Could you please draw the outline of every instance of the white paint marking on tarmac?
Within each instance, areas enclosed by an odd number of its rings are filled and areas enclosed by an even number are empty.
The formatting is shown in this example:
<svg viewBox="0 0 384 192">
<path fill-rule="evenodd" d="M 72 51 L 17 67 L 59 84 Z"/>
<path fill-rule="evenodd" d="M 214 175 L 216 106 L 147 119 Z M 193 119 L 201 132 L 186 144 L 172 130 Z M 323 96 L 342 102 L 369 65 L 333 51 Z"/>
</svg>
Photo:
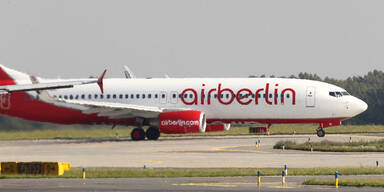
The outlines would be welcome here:
<svg viewBox="0 0 384 192">
<path fill-rule="evenodd" d="M 259 153 L 269 154 L 272 152 L 268 152 L 259 150 L 250 150 L 238 149 L 234 149 L 232 148 L 245 147 L 253 147 L 251 146 L 227 146 L 225 147 L 216 147 L 212 148 L 212 150 L 217 151 L 235 152 L 242 152 Z"/>
<path fill-rule="evenodd" d="M 326 135 L 328 136 L 337 137 L 344 136 L 350 138 L 348 137 L 357 138 L 365 138 L 380 139 L 384 139 L 384 137 L 380 136 L 363 135 L 357 135 L 349 134 L 351 135 L 345 134 L 338 134 L 334 135 Z"/>
</svg>

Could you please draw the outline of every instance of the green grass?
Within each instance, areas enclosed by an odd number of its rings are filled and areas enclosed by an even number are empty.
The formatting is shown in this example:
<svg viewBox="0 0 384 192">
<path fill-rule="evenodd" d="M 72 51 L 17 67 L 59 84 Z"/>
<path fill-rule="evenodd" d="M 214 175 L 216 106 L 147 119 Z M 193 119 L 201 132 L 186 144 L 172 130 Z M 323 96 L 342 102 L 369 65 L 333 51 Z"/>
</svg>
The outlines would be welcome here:
<svg viewBox="0 0 384 192">
<path fill-rule="evenodd" d="M 0 140 L 12 140 L 35 139 L 98 139 L 102 138 L 107 139 L 112 139 L 116 138 L 116 133 L 118 133 L 120 138 L 130 138 L 131 128 L 120 126 L 112 130 L 110 126 L 93 126 L 89 127 L 75 126 L 59 126 L 54 128 L 45 127 L 44 129 L 32 130 L 2 131 L 0 131 Z M 370 125 L 365 125 L 363 126 L 342 126 L 327 128 L 326 130 L 327 134 L 346 133 L 384 133 L 384 126 Z M 292 134 L 293 130 L 295 130 L 297 134 L 315 134 L 317 126 L 313 125 L 273 125 L 270 129 L 270 134 Z M 161 137 L 199 136 L 222 136 L 245 135 L 250 135 L 248 127 L 232 127 L 229 131 L 191 134 L 162 134 Z"/>
<path fill-rule="evenodd" d="M 264 168 L 260 169 L 254 168 L 227 168 L 219 169 L 215 168 L 203 169 L 118 169 L 114 168 L 106 169 L 93 169 L 89 168 L 86 171 L 87 178 L 143 178 L 154 177 L 158 178 L 179 177 L 228 177 L 251 176 L 257 176 L 257 171 L 260 171 L 262 176 L 280 176 L 283 169 L 275 168 Z M 333 175 L 337 170 L 340 175 L 384 175 L 384 168 L 368 167 L 359 167 L 357 168 L 288 168 L 288 176 L 300 176 Z M 59 178 L 82 178 L 82 169 L 78 168 L 75 168 L 67 172 Z M 53 176 L 37 176 L 15 175 L 2 175 L 0 178 L 58 178 Z"/>
<path fill-rule="evenodd" d="M 299 150 L 304 150 L 309 151 L 310 149 L 311 144 L 312 146 L 314 151 L 335 152 L 384 152 L 384 140 L 366 141 L 356 141 L 349 143 L 351 142 L 339 142 L 324 140 L 325 141 L 317 142 L 313 142 L 297 143 L 293 141 L 280 141 L 274 145 L 275 150 L 276 149 L 282 149 L 282 148 L 284 144 L 286 149 Z"/>
<path fill-rule="evenodd" d="M 339 186 L 358 187 L 384 187 L 384 179 L 340 179 L 339 177 Z M 332 179 L 311 179 L 303 182 L 304 185 L 328 185 L 332 186 L 336 185 L 333 183 L 336 182 Z"/>
</svg>

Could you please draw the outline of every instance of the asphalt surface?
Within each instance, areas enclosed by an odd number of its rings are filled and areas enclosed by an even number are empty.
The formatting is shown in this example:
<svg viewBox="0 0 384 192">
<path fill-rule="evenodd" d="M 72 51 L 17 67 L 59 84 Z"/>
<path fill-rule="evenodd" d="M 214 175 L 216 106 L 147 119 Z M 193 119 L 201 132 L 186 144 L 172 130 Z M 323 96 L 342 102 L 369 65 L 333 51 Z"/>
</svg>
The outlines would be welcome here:
<svg viewBox="0 0 384 192">
<path fill-rule="evenodd" d="M 331 152 L 316 152 L 287 150 L 285 151 L 273 149 L 273 145 L 277 142 L 283 140 L 294 140 L 298 142 L 305 142 L 310 138 L 312 142 L 326 139 L 336 141 L 348 141 L 351 135 L 328 135 L 324 138 L 319 138 L 313 135 L 300 135 L 298 136 L 259 136 L 203 137 L 161 138 L 157 141 L 143 141 L 135 142 L 127 139 L 97 140 L 38 140 L 16 141 L 0 141 L 0 161 L 49 161 L 70 162 L 72 167 L 134 167 L 139 168 L 145 166 L 151 168 L 227 168 L 232 167 L 245 168 L 249 167 L 258 168 L 263 168 L 270 167 L 279 168 L 286 164 L 290 167 L 302 168 L 317 167 L 347 167 L 374 166 L 377 160 L 381 162 L 384 158 L 384 153 L 353 153 Z M 381 135 L 352 135 L 352 140 L 369 140 L 383 138 Z M 255 143 L 259 138 L 261 142 L 261 148 L 256 148 Z"/>
<path fill-rule="evenodd" d="M 324 167 L 348 167 L 375 166 L 376 159 L 383 164 L 384 153 L 351 153 L 329 152 L 317 152 L 286 150 L 276 150 L 272 148 L 275 143 L 282 140 L 293 140 L 298 142 L 327 140 L 338 141 L 348 141 L 351 136 L 353 140 L 367 140 L 384 139 L 383 135 L 327 135 L 324 139 L 311 135 L 285 136 L 238 136 L 216 137 L 197 137 L 163 138 L 157 141 L 143 141 L 135 142 L 125 139 L 97 139 L 75 140 L 44 140 L 0 141 L 0 162 L 11 161 L 49 161 L 70 162 L 73 167 L 106 167 L 139 168 L 145 166 L 149 168 L 231 168 L 235 167 L 244 168 L 261 168 L 272 167 L 281 168 L 286 164 L 289 168 Z M 257 186 L 257 177 L 230 177 L 220 178 L 164 178 L 110 179 L 88 179 L 84 180 L 78 179 L 0 179 L 0 191 L 139 191 L 266 191 L 378 191 L 384 191 L 384 188 L 372 188 L 368 187 L 362 188 L 340 187 L 339 189 L 329 186 L 301 186 L 302 181 L 313 177 L 287 177 L 286 185 L 281 185 L 281 177 L 263 177 L 261 187 Z M 261 148 L 255 148 L 255 142 L 261 140 Z M 358 176 L 362 178 L 383 177 L 383 176 Z M 332 178 L 331 175 L 324 178 Z"/>
<path fill-rule="evenodd" d="M 346 187 L 340 187 L 336 189 L 332 186 L 305 186 L 300 184 L 305 180 L 313 177 L 286 177 L 286 184 L 282 186 L 281 177 L 263 177 L 260 188 L 257 183 L 257 177 L 246 177 L 192 178 L 153 178 L 121 179 L 88 179 L 84 180 L 80 179 L 17 179 L 7 180 L 9 179 L 0 180 L 0 191 L 14 192 L 19 191 L 37 191 L 41 192 L 56 191 L 120 191 L 143 192 L 153 192 L 172 191 L 183 192 L 210 191 L 214 192 L 229 191 L 242 191 L 279 192 L 283 191 L 290 192 L 305 192 L 318 191 L 331 192 L 340 191 L 363 192 L 381 192 L 384 188 L 376 188 L 366 187 L 362 188 Z M 381 176 L 369 176 L 372 177 L 383 177 Z M 333 178 L 329 176 L 323 178 Z M 356 179 L 361 177 L 352 177 Z"/>
</svg>

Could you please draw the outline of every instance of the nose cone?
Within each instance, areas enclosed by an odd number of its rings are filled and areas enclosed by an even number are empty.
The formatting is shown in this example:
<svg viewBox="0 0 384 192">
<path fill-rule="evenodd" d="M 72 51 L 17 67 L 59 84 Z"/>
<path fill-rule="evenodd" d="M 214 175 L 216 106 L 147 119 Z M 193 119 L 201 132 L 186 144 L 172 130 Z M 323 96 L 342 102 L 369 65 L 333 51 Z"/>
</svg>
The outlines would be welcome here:
<svg viewBox="0 0 384 192">
<path fill-rule="evenodd" d="M 360 99 L 359 99 L 355 97 L 353 97 L 352 101 L 350 103 L 350 107 L 351 117 L 355 116 L 361 113 L 362 113 L 367 110 L 368 106 L 367 103 L 366 103 Z"/>
</svg>

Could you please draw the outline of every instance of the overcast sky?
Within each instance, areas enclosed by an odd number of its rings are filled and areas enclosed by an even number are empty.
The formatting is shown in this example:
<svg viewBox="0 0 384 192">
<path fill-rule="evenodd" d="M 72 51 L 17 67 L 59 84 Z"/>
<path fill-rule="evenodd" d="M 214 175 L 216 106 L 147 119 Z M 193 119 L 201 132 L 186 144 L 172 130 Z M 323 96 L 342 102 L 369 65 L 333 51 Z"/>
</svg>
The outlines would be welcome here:
<svg viewBox="0 0 384 192">
<path fill-rule="evenodd" d="M 100 74 L 105 67 L 109 70 L 108 77 L 123 77 L 122 66 L 127 64 L 138 77 L 161 77 L 165 74 L 175 77 L 244 77 L 263 74 L 288 75 L 303 72 L 316 73 L 323 77 L 328 76 L 340 79 L 355 75 L 363 75 L 374 69 L 384 70 L 384 1 L 322 0 L 318 1 L 298 0 L 265 1 L 219 0 L 206 1 L 200 0 L 185 1 L 181 0 L 154 1 L 100 0 L 0 0 L 0 62 L 6 66 L 44 77 L 86 77 Z"/>
</svg>

